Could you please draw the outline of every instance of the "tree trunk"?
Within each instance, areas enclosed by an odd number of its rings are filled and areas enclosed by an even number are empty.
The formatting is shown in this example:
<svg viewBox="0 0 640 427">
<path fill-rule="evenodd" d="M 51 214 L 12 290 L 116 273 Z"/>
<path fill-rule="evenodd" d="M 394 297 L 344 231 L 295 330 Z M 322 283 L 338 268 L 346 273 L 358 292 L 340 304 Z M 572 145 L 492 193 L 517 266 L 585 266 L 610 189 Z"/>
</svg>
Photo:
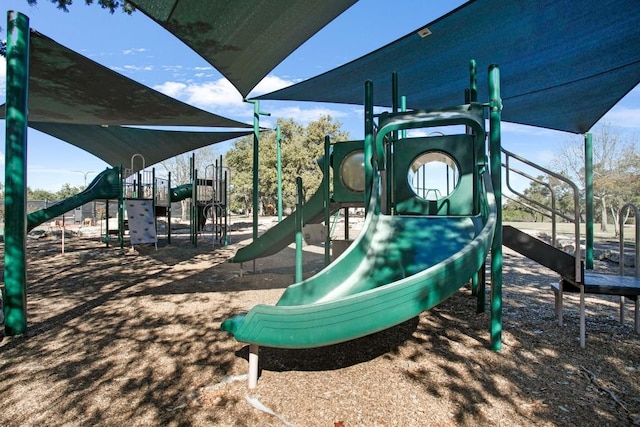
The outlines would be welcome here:
<svg viewBox="0 0 640 427">
<path fill-rule="evenodd" d="M 602 218 L 600 231 L 604 232 L 608 231 L 607 227 L 608 219 L 608 215 L 606 203 L 606 198 L 602 196 L 601 201 L 601 214 Z"/>
<path fill-rule="evenodd" d="M 187 200 L 185 199 L 183 200 L 181 200 L 181 220 L 183 221 L 187 221 L 188 219 L 187 215 L 189 210 L 189 204 Z"/>
<path fill-rule="evenodd" d="M 616 237 L 619 236 L 619 230 L 618 226 L 619 222 L 619 210 L 617 210 L 612 207 L 611 208 L 611 212 L 614 222 L 614 232 Z"/>
</svg>

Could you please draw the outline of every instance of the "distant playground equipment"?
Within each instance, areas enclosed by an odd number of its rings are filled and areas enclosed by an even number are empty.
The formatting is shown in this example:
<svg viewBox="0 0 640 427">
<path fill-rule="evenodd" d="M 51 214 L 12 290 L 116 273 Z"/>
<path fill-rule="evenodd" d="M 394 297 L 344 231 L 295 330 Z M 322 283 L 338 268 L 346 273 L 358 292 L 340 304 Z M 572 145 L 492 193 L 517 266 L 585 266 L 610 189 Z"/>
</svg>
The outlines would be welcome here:
<svg viewBox="0 0 640 427">
<path fill-rule="evenodd" d="M 501 263 L 500 161 L 500 102 L 498 69 L 494 65 L 490 69 L 490 103 L 481 105 L 470 95 L 467 104 L 446 109 L 399 112 L 395 98 L 393 112 L 378 115 L 378 124 L 374 126 L 372 82 L 365 84 L 365 140 L 341 152 L 340 144 L 335 144 L 333 153 L 334 189 L 333 200 L 337 202 L 356 193 L 366 208 L 366 218 L 361 234 L 332 264 L 314 276 L 289 286 L 275 306 L 259 305 L 222 323 L 221 328 L 250 345 L 249 387 L 255 387 L 257 382 L 259 346 L 290 348 L 306 348 L 324 346 L 351 340 L 397 325 L 442 302 L 471 279 L 482 288 L 478 298 L 484 297 L 484 281 L 477 282 L 488 254 L 492 250 L 492 344 L 494 349 L 500 349 Z M 413 181 L 416 176 L 435 180 L 435 184 L 455 178 L 437 197 L 427 197 L 429 193 Z M 403 130 L 444 126 L 458 133 L 427 137 L 405 137 Z M 486 106 L 490 111 L 489 164 L 485 147 L 486 134 L 484 124 Z M 430 162 L 445 159 L 445 174 L 433 175 Z M 326 219 L 331 211 L 331 203 L 323 203 Z M 472 67 L 472 89 L 475 94 L 475 71 Z M 393 75 L 394 93 L 397 93 L 397 76 Z M 364 168 L 356 172 L 354 165 L 364 164 Z M 325 168 L 329 165 L 326 147 Z M 324 169 L 324 182 L 329 173 Z M 446 168 L 456 168 L 453 174 Z"/>
<path fill-rule="evenodd" d="M 206 169 L 211 169 L 213 177 L 197 180 L 197 171 L 193 166 L 195 159 L 194 155 L 191 160 L 190 178 L 192 182 L 171 188 L 171 177 L 163 178 L 155 177 L 155 168 L 146 171 L 144 156 L 135 153 L 131 159 L 131 169 L 109 168 L 97 175 L 84 191 L 45 208 L 26 215 L 28 231 L 48 221 L 55 220 L 62 227 L 64 223 L 64 214 L 94 200 L 105 200 L 105 218 L 104 241 L 109 246 L 111 234 L 117 234 L 121 249 L 124 244 L 124 235 L 127 230 L 132 247 L 141 244 L 153 244 L 157 249 L 158 235 L 158 217 L 167 217 L 167 242 L 171 242 L 171 203 L 191 199 L 190 205 L 191 213 L 190 218 L 192 242 L 197 246 L 197 235 L 203 231 L 208 219 L 212 222 L 212 241 L 222 246 L 228 244 L 227 176 L 228 171 L 222 167 L 222 157 Z M 109 200 L 118 200 L 117 228 L 110 228 Z M 135 161 L 143 162 L 138 172 L 133 173 Z"/>
</svg>

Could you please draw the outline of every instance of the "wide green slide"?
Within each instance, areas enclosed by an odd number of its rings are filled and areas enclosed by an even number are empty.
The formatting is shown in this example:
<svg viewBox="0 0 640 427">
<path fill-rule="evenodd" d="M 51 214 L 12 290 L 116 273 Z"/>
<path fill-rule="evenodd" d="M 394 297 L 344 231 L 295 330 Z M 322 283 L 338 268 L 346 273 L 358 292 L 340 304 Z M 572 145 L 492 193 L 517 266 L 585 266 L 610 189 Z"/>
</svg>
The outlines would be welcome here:
<svg viewBox="0 0 640 427">
<path fill-rule="evenodd" d="M 84 204 L 97 199 L 118 199 L 120 192 L 120 176 L 118 168 L 108 168 L 96 176 L 87 187 L 84 191 L 54 204 L 44 209 L 33 212 L 27 215 L 27 228 L 29 231 L 41 224 L 47 221 L 62 215 Z"/>
<path fill-rule="evenodd" d="M 230 261 L 235 263 L 246 262 L 255 259 L 272 255 L 282 250 L 294 241 L 296 230 L 296 213 L 289 215 L 280 222 L 269 229 L 248 245 L 239 249 Z M 323 189 L 325 176 L 318 189 L 304 205 L 302 210 L 303 218 L 303 225 L 317 223 L 324 219 L 324 204 Z"/>
<path fill-rule="evenodd" d="M 471 278 L 483 264 L 491 246 L 497 219 L 496 205 L 489 173 L 482 174 L 483 189 L 480 199 L 480 214 L 476 216 L 451 216 L 389 215 L 381 214 L 379 209 L 380 187 L 379 176 L 375 181 L 363 230 L 350 247 L 333 263 L 313 277 L 288 287 L 275 306 L 257 305 L 248 312 L 228 319 L 222 323 L 222 329 L 233 334 L 238 341 L 271 347 L 290 348 L 307 348 L 325 346 L 350 340 L 386 329 L 416 316 L 423 311 L 432 308 L 453 294 Z"/>
</svg>

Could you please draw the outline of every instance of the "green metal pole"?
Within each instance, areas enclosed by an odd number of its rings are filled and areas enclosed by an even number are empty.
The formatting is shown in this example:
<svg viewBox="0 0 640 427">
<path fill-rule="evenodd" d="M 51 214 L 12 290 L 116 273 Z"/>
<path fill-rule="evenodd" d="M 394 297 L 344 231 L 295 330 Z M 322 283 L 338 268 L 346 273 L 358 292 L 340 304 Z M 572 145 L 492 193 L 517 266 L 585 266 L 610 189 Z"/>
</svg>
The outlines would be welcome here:
<svg viewBox="0 0 640 427">
<path fill-rule="evenodd" d="M 586 250 L 585 269 L 593 269 L 594 263 L 594 255 L 593 251 L 594 239 L 594 208 L 593 204 L 594 200 L 593 185 L 593 157 L 592 134 L 588 132 L 585 136 L 585 176 L 586 220 Z"/>
<path fill-rule="evenodd" d="M 298 176 L 296 179 L 297 191 L 297 203 L 295 217 L 296 224 L 295 247 L 295 282 L 301 282 L 303 278 L 303 271 L 302 267 L 303 257 L 303 253 L 302 232 L 303 216 L 302 212 L 303 208 L 303 197 L 302 178 Z"/>
<path fill-rule="evenodd" d="M 259 101 L 255 101 L 253 104 L 254 108 L 253 125 L 253 137 L 254 141 L 253 150 L 253 185 L 252 202 L 253 232 L 252 236 L 255 241 L 258 237 L 258 212 L 259 182 Z"/>
<path fill-rule="evenodd" d="M 229 246 L 228 224 L 229 216 L 228 201 L 227 203 L 228 197 L 228 171 L 224 171 L 224 206 L 223 204 L 224 226 L 223 230 L 224 236 L 224 246 Z"/>
<path fill-rule="evenodd" d="M 4 302 L 5 334 L 11 336 L 24 334 L 27 330 L 26 251 L 26 190 L 28 103 L 30 33 L 28 17 L 18 12 L 8 10 L 7 17 L 6 86 L 6 112 L 5 179 L 5 230 L 4 279 L 5 285 Z"/>
<path fill-rule="evenodd" d="M 193 225 L 194 223 L 193 231 L 194 229 L 193 236 L 193 244 L 196 248 L 198 244 L 198 236 L 200 224 L 199 223 L 200 218 L 199 217 L 198 187 L 198 176 L 197 169 L 194 169 L 194 177 L 193 182 L 194 182 L 192 190 L 193 190 L 193 198 L 194 202 L 193 207 Z"/>
<path fill-rule="evenodd" d="M 172 206 L 171 199 L 171 193 L 172 195 L 171 186 L 171 172 L 168 172 L 168 181 L 167 185 L 169 189 L 169 201 L 167 211 L 167 243 L 171 245 L 171 204 Z"/>
<path fill-rule="evenodd" d="M 282 221 L 283 212 L 282 195 L 282 173 L 281 150 L 281 129 L 279 123 L 276 127 L 276 144 L 277 166 L 277 206 L 278 222 Z"/>
<path fill-rule="evenodd" d="M 470 79 L 469 102 L 477 102 L 477 80 L 476 61 L 472 59 L 470 62 Z"/>
<path fill-rule="evenodd" d="M 501 338 L 502 326 L 502 266 L 503 262 L 502 255 L 502 200 L 501 157 L 501 119 L 502 101 L 500 97 L 500 77 L 498 65 L 493 64 L 489 66 L 490 120 L 490 168 L 496 203 L 497 213 L 496 227 L 491 250 L 491 348 L 497 352 L 502 346 Z"/>
<path fill-rule="evenodd" d="M 400 106 L 401 112 L 406 112 L 407 110 L 407 99 L 405 95 L 401 96 Z M 405 139 L 407 134 L 407 132 L 404 128 L 401 132 L 400 137 L 403 139 Z"/>
<path fill-rule="evenodd" d="M 324 197 L 324 216 L 326 232 L 325 239 L 324 262 L 325 267 L 330 264 L 330 248 L 331 244 L 330 221 L 331 208 L 329 176 L 330 158 L 329 160 L 330 152 L 330 137 L 325 135 L 324 147 L 323 174 L 325 178 L 323 187 Z"/>
<path fill-rule="evenodd" d="M 264 115 L 268 116 L 271 114 L 260 111 L 260 103 L 256 100 L 247 100 L 246 102 L 252 103 L 254 107 L 253 122 L 253 186 L 253 204 L 252 208 L 253 224 L 253 232 L 252 236 L 255 241 L 258 237 L 258 209 L 259 187 L 259 121 L 260 115 Z"/>
<path fill-rule="evenodd" d="M 120 178 L 120 182 L 118 200 L 118 236 L 119 244 L 121 251 L 124 247 L 124 215 L 125 208 L 124 203 L 124 178 L 123 167 L 124 166 L 120 165 L 119 174 Z"/>
<path fill-rule="evenodd" d="M 372 81 L 368 80 L 365 83 L 365 101 L 364 152 L 365 191 L 365 214 L 368 210 L 369 201 L 371 197 L 373 174 L 373 165 L 374 139 L 373 130 L 374 126 L 373 119 L 373 85 Z"/>
</svg>

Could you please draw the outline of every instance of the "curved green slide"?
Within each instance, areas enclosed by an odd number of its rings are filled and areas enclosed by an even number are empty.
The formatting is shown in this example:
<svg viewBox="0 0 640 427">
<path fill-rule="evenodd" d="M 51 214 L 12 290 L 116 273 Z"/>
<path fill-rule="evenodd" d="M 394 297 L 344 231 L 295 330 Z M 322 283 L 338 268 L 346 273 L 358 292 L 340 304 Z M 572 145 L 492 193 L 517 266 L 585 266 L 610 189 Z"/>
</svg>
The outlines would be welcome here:
<svg viewBox="0 0 640 427">
<path fill-rule="evenodd" d="M 29 231 L 41 224 L 49 220 L 62 215 L 84 204 L 97 199 L 116 199 L 119 197 L 121 184 L 119 170 L 118 168 L 109 168 L 96 176 L 87 187 L 84 191 L 54 204 L 44 209 L 27 214 L 27 230 Z"/>
<path fill-rule="evenodd" d="M 380 189 L 379 178 L 376 180 L 363 230 L 351 246 L 333 263 L 313 277 L 289 286 L 275 306 L 257 305 L 248 312 L 225 320 L 221 326 L 222 330 L 232 333 L 238 341 L 271 347 L 290 348 L 307 348 L 325 346 L 350 340 L 386 329 L 416 316 L 423 311 L 432 308 L 453 294 L 471 278 L 483 264 L 491 246 L 497 219 L 496 205 L 489 174 L 485 172 L 482 178 L 484 190 L 481 195 L 481 214 L 469 217 L 392 216 L 381 214 L 378 207 Z"/>
<path fill-rule="evenodd" d="M 255 259 L 272 255 L 280 251 L 285 248 L 295 240 L 296 226 L 295 212 L 285 218 L 280 222 L 267 230 L 255 240 L 246 246 L 239 249 L 230 261 L 235 263 L 246 262 Z M 303 206 L 303 225 L 321 222 L 324 218 L 324 204 L 323 189 L 325 176 L 318 189 Z M 331 213 L 336 212 L 333 209 Z"/>
</svg>

